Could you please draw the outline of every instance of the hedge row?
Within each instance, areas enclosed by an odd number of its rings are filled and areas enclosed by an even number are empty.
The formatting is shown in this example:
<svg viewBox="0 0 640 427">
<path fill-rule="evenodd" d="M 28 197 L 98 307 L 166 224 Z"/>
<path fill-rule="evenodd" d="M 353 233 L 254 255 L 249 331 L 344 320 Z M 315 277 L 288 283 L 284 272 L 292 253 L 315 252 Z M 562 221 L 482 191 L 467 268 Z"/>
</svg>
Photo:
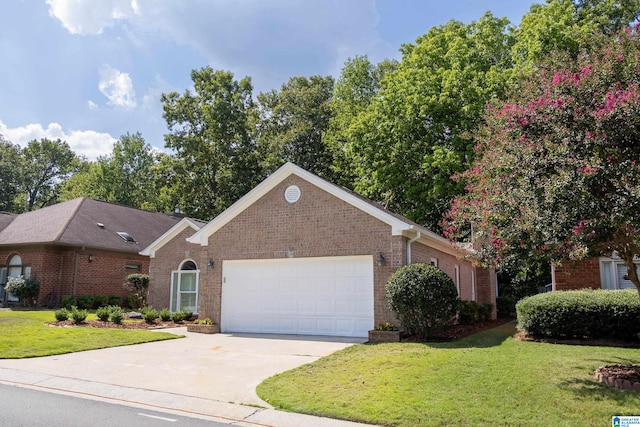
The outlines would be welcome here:
<svg viewBox="0 0 640 427">
<path fill-rule="evenodd" d="M 640 299 L 636 290 L 613 291 L 584 289 L 575 291 L 550 292 L 524 298 L 517 303 L 516 308 L 519 329 L 532 336 L 563 339 L 570 338 L 617 338 L 627 340 L 637 339 L 640 332 Z"/>
</svg>

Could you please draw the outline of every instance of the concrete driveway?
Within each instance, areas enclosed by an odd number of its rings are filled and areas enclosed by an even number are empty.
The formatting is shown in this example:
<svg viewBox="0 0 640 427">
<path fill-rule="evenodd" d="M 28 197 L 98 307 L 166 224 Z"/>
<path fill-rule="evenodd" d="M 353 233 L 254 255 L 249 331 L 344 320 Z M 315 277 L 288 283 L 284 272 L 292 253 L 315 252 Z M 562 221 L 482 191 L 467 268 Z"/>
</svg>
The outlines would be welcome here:
<svg viewBox="0 0 640 427">
<path fill-rule="evenodd" d="M 265 379 L 273 375 L 310 362 L 365 339 L 345 339 L 329 337 L 310 337 L 275 335 L 240 335 L 218 334 L 210 335 L 186 332 L 186 327 L 163 330 L 167 332 L 186 335 L 186 338 L 166 341 L 88 351 L 62 355 L 20 360 L 0 360 L 0 367 L 36 374 L 52 375 L 61 378 L 75 379 L 95 383 L 141 389 L 222 402 L 270 407 L 255 394 L 255 387 Z"/>
</svg>

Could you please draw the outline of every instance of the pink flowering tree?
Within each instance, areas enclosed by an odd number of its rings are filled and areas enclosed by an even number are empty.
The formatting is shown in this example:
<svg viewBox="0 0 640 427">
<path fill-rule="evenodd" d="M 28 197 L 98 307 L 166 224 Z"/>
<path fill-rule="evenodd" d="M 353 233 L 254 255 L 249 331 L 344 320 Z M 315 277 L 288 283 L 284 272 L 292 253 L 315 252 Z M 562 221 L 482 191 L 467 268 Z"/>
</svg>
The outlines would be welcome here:
<svg viewBox="0 0 640 427">
<path fill-rule="evenodd" d="M 477 136 L 476 159 L 471 169 L 458 176 L 466 185 L 467 195 L 456 198 L 444 220 L 445 233 L 451 240 L 472 242 L 484 264 L 507 267 L 529 262 L 580 260 L 592 256 L 617 252 L 628 268 L 628 277 L 640 291 L 640 282 L 633 260 L 640 252 L 640 28 L 625 29 L 613 37 L 596 36 L 576 59 L 553 57 L 533 73 L 522 78 L 510 101 L 489 108 L 484 128 Z"/>
</svg>

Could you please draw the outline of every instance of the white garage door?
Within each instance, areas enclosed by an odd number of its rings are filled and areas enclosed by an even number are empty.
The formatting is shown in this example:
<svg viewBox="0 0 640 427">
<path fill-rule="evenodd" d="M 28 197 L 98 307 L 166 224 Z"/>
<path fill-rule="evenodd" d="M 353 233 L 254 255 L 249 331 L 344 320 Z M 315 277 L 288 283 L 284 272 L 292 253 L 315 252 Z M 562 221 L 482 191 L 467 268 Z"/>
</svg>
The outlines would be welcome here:
<svg viewBox="0 0 640 427">
<path fill-rule="evenodd" d="M 238 261 L 223 261 L 223 272 L 221 327 L 223 332 L 266 333 L 366 337 L 368 330 L 374 326 L 373 309 L 373 256 L 312 258 Z"/>
</svg>

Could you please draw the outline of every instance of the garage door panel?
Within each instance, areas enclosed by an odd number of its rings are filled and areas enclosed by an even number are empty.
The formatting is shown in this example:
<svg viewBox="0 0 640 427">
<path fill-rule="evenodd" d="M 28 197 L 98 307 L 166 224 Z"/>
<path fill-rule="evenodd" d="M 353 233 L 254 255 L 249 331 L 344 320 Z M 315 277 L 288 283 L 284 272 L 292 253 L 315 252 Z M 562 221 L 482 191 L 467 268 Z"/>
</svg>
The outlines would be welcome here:
<svg viewBox="0 0 640 427">
<path fill-rule="evenodd" d="M 222 316 L 221 328 L 225 332 L 277 333 L 345 336 L 366 336 L 368 330 L 373 327 L 373 257 L 369 256 L 349 257 L 232 261 L 223 261 Z"/>
</svg>

